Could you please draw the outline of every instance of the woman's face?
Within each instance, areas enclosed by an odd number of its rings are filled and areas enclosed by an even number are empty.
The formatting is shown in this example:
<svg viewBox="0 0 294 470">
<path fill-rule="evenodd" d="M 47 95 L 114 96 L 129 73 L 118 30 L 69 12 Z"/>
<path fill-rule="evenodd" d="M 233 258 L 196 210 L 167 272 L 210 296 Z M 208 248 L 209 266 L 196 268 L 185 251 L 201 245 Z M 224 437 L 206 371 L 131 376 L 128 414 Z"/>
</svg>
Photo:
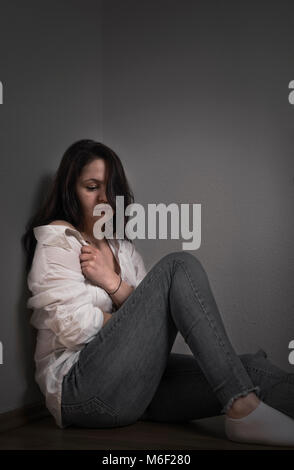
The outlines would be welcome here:
<svg viewBox="0 0 294 470">
<path fill-rule="evenodd" d="M 105 161 L 101 158 L 97 158 L 83 168 L 82 172 L 76 184 L 76 190 L 83 212 L 83 217 L 87 227 L 92 227 L 95 222 L 100 219 L 103 215 L 99 216 L 93 216 L 93 211 L 95 206 L 100 203 L 108 203 L 106 196 L 106 187 L 107 183 L 106 178 L 106 168 Z"/>
</svg>

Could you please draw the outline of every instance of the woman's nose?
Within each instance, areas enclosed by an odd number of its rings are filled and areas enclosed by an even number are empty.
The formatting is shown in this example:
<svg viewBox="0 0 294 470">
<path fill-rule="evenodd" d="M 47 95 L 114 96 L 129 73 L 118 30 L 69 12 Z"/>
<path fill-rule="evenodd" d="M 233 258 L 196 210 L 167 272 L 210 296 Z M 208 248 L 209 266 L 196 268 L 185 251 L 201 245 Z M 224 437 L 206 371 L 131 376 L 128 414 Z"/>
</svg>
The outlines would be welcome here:
<svg viewBox="0 0 294 470">
<path fill-rule="evenodd" d="M 98 201 L 98 204 L 107 204 L 107 202 L 106 198 L 101 199 L 101 197 Z"/>
<path fill-rule="evenodd" d="M 98 203 L 107 203 L 107 198 L 105 190 L 100 190 L 97 194 Z"/>
</svg>

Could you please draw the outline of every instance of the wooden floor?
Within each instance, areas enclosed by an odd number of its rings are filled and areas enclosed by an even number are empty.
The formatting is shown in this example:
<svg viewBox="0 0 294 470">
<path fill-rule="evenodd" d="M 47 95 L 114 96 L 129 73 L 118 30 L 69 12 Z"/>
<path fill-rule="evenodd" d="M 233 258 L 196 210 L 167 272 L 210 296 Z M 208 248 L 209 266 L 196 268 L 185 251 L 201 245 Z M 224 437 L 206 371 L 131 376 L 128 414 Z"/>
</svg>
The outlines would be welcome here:
<svg viewBox="0 0 294 470">
<path fill-rule="evenodd" d="M 106 450 L 139 450 L 173 449 L 183 450 L 187 449 L 204 450 L 210 449 L 239 450 L 249 449 L 260 450 L 274 449 L 279 450 L 293 450 L 288 447 L 254 445 L 237 443 L 227 440 L 224 433 L 224 415 L 181 424 L 159 423 L 139 421 L 134 424 L 122 427 L 109 429 L 87 429 L 70 427 L 63 429 L 57 427 L 53 418 L 49 416 L 20 427 L 0 433 L 0 449 L 13 450 L 21 449 L 30 450 L 65 450 L 88 449 L 95 450 L 99 449 Z"/>
</svg>

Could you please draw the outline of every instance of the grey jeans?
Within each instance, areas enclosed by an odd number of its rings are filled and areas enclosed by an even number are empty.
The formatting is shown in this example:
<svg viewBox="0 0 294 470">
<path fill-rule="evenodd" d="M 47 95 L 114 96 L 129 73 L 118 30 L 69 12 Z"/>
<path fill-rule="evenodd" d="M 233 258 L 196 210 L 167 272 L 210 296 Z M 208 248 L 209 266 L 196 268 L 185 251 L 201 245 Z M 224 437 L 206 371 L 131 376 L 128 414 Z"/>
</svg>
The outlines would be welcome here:
<svg viewBox="0 0 294 470">
<path fill-rule="evenodd" d="M 253 391 L 262 399 L 264 391 L 276 381 L 283 379 L 285 372 L 270 363 L 265 352 L 261 349 L 255 354 L 237 355 L 230 342 L 212 292 L 206 272 L 201 263 L 194 255 L 184 251 L 179 251 L 163 256 L 146 275 L 137 287 L 91 341 L 84 346 L 77 361 L 63 378 L 61 411 L 63 425 L 94 428 L 116 427 L 128 425 L 140 420 L 180 422 L 223 414 L 230 408 L 234 400 Z M 170 353 L 179 330 L 193 355 Z"/>
</svg>

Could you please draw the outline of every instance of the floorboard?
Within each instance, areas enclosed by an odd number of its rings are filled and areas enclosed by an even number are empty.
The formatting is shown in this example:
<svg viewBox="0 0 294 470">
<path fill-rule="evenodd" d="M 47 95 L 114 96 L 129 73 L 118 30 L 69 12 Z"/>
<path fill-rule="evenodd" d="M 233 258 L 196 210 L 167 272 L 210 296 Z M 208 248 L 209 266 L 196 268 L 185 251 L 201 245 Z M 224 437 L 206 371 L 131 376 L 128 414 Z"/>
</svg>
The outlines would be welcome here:
<svg viewBox="0 0 294 470">
<path fill-rule="evenodd" d="M 271 449 L 280 450 L 289 449 L 289 447 L 246 444 L 232 442 L 227 439 L 224 433 L 224 416 L 220 416 L 191 421 L 183 424 L 159 423 L 143 421 L 138 421 L 131 425 L 109 429 L 89 429 L 69 427 L 61 430 L 55 423 L 53 417 L 49 416 L 17 428 L 0 433 L 0 450 L 74 450 L 78 449 L 93 450 L 137 450 L 141 449 L 150 450 L 164 450 L 173 449 L 183 450 L 187 449 L 194 450 L 206 450 L 213 449 L 236 450 L 253 449 L 267 450 Z"/>
</svg>

